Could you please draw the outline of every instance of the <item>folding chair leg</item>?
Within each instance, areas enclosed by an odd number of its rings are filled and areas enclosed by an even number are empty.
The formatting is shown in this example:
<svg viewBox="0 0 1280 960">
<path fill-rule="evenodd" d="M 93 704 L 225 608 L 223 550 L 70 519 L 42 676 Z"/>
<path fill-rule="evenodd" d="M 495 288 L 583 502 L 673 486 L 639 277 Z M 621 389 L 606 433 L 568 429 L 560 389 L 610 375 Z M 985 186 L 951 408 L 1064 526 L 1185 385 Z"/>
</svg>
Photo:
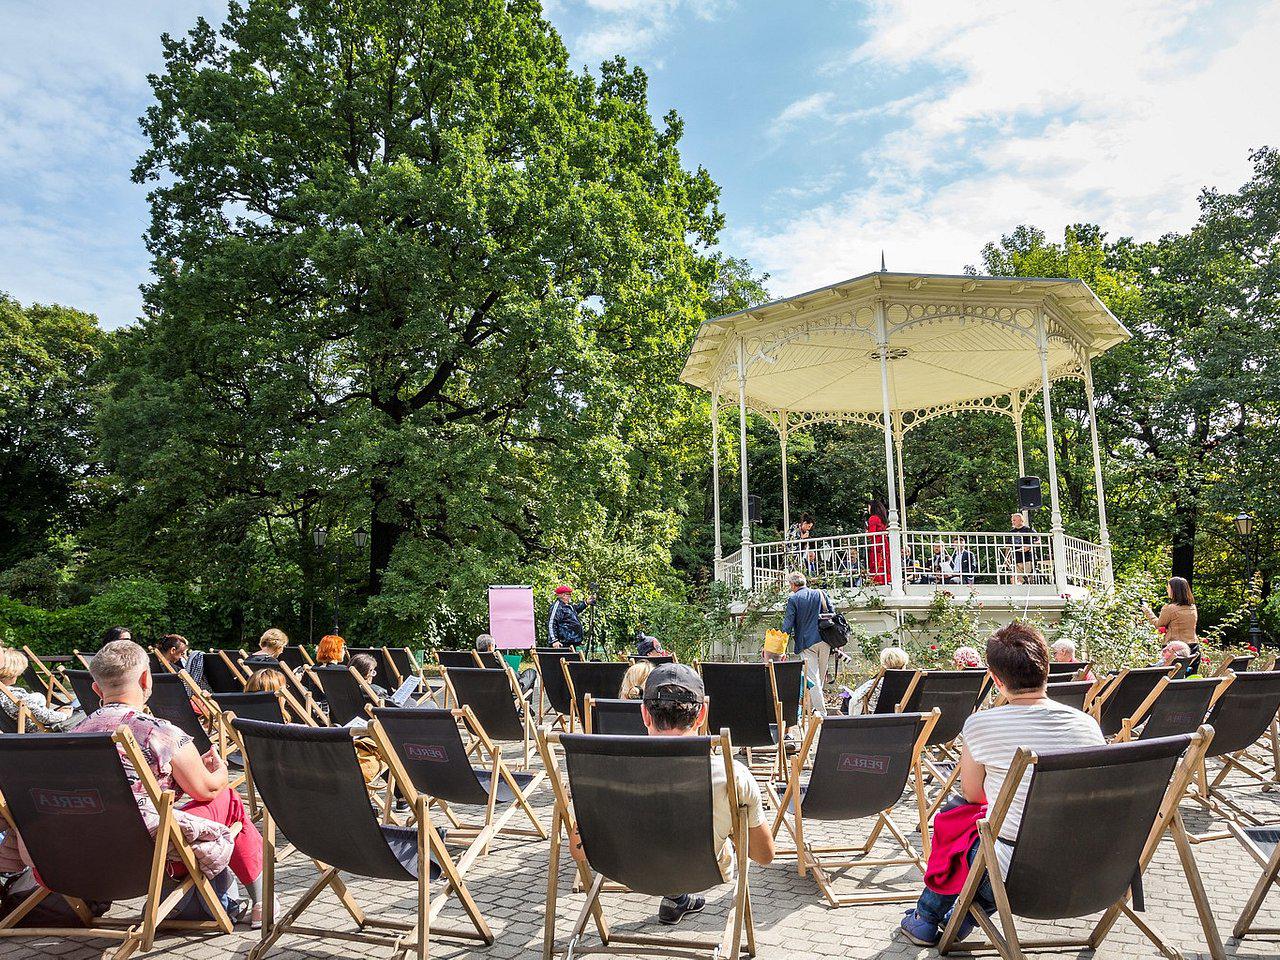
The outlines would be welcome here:
<svg viewBox="0 0 1280 960">
<path fill-rule="evenodd" d="M 1200 921 L 1212 960 L 1224 960 L 1225 956 L 1223 945 L 1217 927 L 1180 812 L 1175 806 L 1172 816 L 1172 827 L 1175 843 L 1181 863 Z"/>
<path fill-rule="evenodd" d="M 1276 851 L 1250 894 L 1240 915 L 1234 926 L 1232 936 L 1238 939 L 1245 937 L 1249 932 L 1254 920 L 1271 888 L 1280 878 L 1280 846 Z"/>
<path fill-rule="evenodd" d="M 426 799 L 420 796 L 418 800 L 419 804 L 419 818 L 417 834 L 418 875 L 417 882 L 417 911 L 416 950 L 417 960 L 427 960 L 430 929 L 430 863 L 429 854 L 425 840 L 426 832 L 430 827 L 426 814 Z"/>
</svg>

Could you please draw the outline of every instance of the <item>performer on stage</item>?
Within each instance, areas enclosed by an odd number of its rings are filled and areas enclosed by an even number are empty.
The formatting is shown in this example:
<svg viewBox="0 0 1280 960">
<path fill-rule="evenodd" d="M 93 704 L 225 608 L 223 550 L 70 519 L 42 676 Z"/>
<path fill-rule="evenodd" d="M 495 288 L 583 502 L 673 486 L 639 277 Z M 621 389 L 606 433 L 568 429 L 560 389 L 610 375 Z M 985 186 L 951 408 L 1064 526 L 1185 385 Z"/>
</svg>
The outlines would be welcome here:
<svg viewBox="0 0 1280 960">
<path fill-rule="evenodd" d="M 874 584 L 885 585 L 888 581 L 890 567 L 888 538 L 886 531 L 888 527 L 887 521 L 888 515 L 884 504 L 878 500 L 872 500 L 869 505 L 869 514 L 866 527 L 867 533 L 873 535 L 870 540 L 868 561 Z"/>
<path fill-rule="evenodd" d="M 570 646 L 575 648 L 581 646 L 584 641 L 584 632 L 579 615 L 591 604 L 595 602 L 595 596 L 589 596 L 586 601 L 576 603 L 572 601 L 573 588 L 563 584 L 555 589 L 555 598 L 551 606 L 548 623 L 548 637 L 550 645 L 554 647 Z"/>
</svg>

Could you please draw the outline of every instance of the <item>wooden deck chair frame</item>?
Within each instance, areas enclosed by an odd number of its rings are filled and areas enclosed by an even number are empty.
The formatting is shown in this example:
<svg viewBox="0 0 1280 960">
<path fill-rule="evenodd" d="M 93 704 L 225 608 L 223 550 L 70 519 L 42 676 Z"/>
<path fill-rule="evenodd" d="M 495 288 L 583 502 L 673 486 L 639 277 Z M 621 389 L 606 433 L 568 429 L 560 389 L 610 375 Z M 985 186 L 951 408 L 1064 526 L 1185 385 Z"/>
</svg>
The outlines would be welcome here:
<svg viewBox="0 0 1280 960">
<path fill-rule="evenodd" d="M 409 648 L 395 648 L 400 649 L 407 653 L 410 661 L 413 665 L 412 674 L 419 682 L 420 690 L 424 692 L 424 696 L 415 701 L 420 705 L 428 701 L 434 706 L 441 706 L 436 699 L 436 691 L 432 690 L 424 673 L 422 666 Z M 402 673 L 391 654 L 391 648 L 385 645 L 380 648 L 384 662 L 390 673 L 395 679 L 397 687 L 410 678 Z"/>
<path fill-rule="evenodd" d="M 571 715 L 560 714 L 550 703 L 549 697 L 546 693 L 546 685 L 541 661 L 538 655 L 540 648 L 534 647 L 530 652 L 532 657 L 534 668 L 538 676 L 538 713 L 537 722 L 539 726 L 544 725 L 547 707 L 555 714 L 552 720 L 552 726 L 562 729 L 568 729 L 567 724 L 571 719 Z M 565 657 L 557 657 L 557 667 L 564 677 L 564 669 L 558 665 L 567 658 L 582 659 L 582 653 L 576 648 L 550 648 L 555 650 L 564 649 L 569 651 Z M 571 706 L 573 701 L 571 696 L 570 700 Z"/>
<path fill-rule="evenodd" d="M 1037 756 L 1023 747 L 1016 753 L 1002 791 L 978 825 L 980 846 L 937 948 L 940 954 L 996 952 L 1005 960 L 1023 960 L 1025 949 L 1064 950 L 1075 948 L 1097 951 L 1121 914 L 1129 918 L 1163 955 L 1170 958 L 1182 957 L 1181 953 L 1166 943 L 1156 930 L 1129 907 L 1132 889 L 1105 911 L 1086 937 L 1025 940 L 1019 936 L 996 857 L 996 840 L 1024 775 L 1036 765 Z M 1225 960 L 1225 953 L 1178 806 L 1214 734 L 1211 727 L 1201 725 L 1174 771 L 1138 861 L 1138 870 L 1144 873 L 1165 835 L 1173 839 L 1212 960 Z M 957 942 L 957 933 L 966 914 L 973 918 L 988 938 L 988 943 Z M 974 904 L 978 887 L 984 877 L 990 878 L 997 916 L 991 918 Z"/>
<path fill-rule="evenodd" d="M 1240 842 L 1246 851 L 1262 868 L 1262 873 L 1250 894 L 1240 915 L 1233 928 L 1232 936 L 1239 939 L 1252 935 L 1280 936 L 1280 927 L 1262 927 L 1254 925 L 1254 921 L 1271 888 L 1280 884 L 1280 843 L 1276 844 L 1269 857 L 1262 851 L 1248 831 L 1233 823 L 1228 823 L 1228 829 Z"/>
<path fill-rule="evenodd" d="M 260 940 L 247 954 L 247 960 L 260 960 L 283 935 L 325 940 L 340 940 L 371 945 L 392 946 L 395 959 L 413 955 L 419 960 L 427 960 L 431 934 L 492 945 L 495 939 L 439 834 L 431 823 L 426 808 L 426 797 L 419 796 L 414 810 L 417 829 L 417 856 L 420 865 L 431 861 L 439 866 L 446 882 L 443 895 L 432 899 L 430 871 L 419 866 L 414 916 L 417 922 L 409 923 L 370 916 L 357 902 L 336 868 L 313 859 L 318 877 L 296 902 L 277 919 L 275 915 L 277 846 L 276 824 L 265 804 L 263 808 L 263 908 Z M 327 888 L 331 889 L 358 929 L 354 932 L 298 925 L 298 921 L 309 906 Z M 435 927 L 435 923 L 451 892 L 455 894 L 475 929 Z"/>
<path fill-rule="evenodd" d="M 926 816 L 929 821 L 945 802 L 950 790 L 960 775 L 960 755 L 952 749 L 954 741 L 934 746 L 945 758 L 940 762 L 952 764 L 952 770 L 948 773 L 929 755 L 927 746 L 918 753 L 918 763 L 939 786 L 937 796 L 927 804 Z M 929 671 L 917 670 L 907 686 L 900 702 L 895 705 L 893 713 L 906 712 L 904 708 L 909 704 L 916 689 Z M 994 680 L 990 671 L 984 671 L 983 685 L 975 702 L 974 710 L 978 709 L 994 687 Z M 926 858 L 929 850 L 928 831 L 922 829 Z M 997 706 L 1002 698 L 997 697 Z"/>
<path fill-rule="evenodd" d="M 593 873 L 588 863 L 574 861 L 577 882 L 587 893 L 568 940 L 562 948 L 557 945 L 556 926 L 560 867 L 564 840 L 574 835 L 576 828 L 567 780 L 558 769 L 555 753 L 561 734 L 544 726 L 538 730 L 538 744 L 555 796 L 543 938 L 543 960 L 561 955 L 566 959 L 592 953 L 646 953 L 664 956 L 703 957 L 710 956 L 719 960 L 734 960 L 744 953 L 751 958 L 756 955 L 754 920 L 749 888 L 749 858 L 747 854 L 746 809 L 731 805 L 733 824 L 731 836 L 737 868 L 732 905 L 721 937 L 714 941 L 706 938 L 618 933 L 611 928 L 600 898 L 606 883 L 604 875 Z M 726 787 L 732 794 L 736 780 L 731 739 L 727 730 L 722 730 L 719 736 L 719 752 L 726 769 Z M 601 942 L 600 946 L 585 946 L 580 942 L 588 922 L 593 921 Z"/>
<path fill-rule="evenodd" d="M 328 726 L 329 720 L 317 703 L 311 691 L 307 690 L 299 677 L 284 662 L 270 669 L 276 669 L 286 677 L 286 690 L 282 692 L 291 712 L 302 718 L 294 722 L 303 722 L 313 726 Z M 243 682 L 246 689 L 253 671 L 249 671 Z"/>
<path fill-rule="evenodd" d="M 122 945 L 111 955 L 112 960 L 124 960 L 138 950 L 151 951 L 158 930 L 233 933 L 233 925 L 209 879 L 201 873 L 194 852 L 185 839 L 175 817 L 175 793 L 160 789 L 137 743 L 126 728 L 121 727 L 112 736 L 112 740 L 127 756 L 159 816 L 148 891 L 136 923 L 110 918 L 95 918 L 85 902 L 76 898 L 63 896 L 84 926 L 61 928 L 20 928 L 15 925 L 54 891 L 39 885 L 12 911 L 0 920 L 0 938 L 49 938 L 120 940 Z M 193 888 L 210 916 L 209 920 L 166 921 L 166 917 Z M 166 896 L 162 896 L 169 854 L 176 854 L 188 875 Z M 4 798 L 0 796 L 0 817 L 12 829 L 16 829 Z M 237 824 L 232 830 L 233 835 L 240 830 Z"/>
<path fill-rule="evenodd" d="M 571 674 L 566 665 L 566 658 L 559 661 L 560 668 L 563 674 L 569 693 L 571 710 L 567 732 L 572 732 L 576 729 L 585 730 L 584 718 L 580 716 L 578 707 L 579 699 Z M 592 662 L 579 660 L 574 662 Z M 586 693 L 584 693 L 583 698 L 585 702 Z"/>
<path fill-rule="evenodd" d="M 40 677 L 45 688 L 42 692 L 51 705 L 53 701 L 55 692 L 67 703 L 72 703 L 75 699 L 74 695 L 61 681 L 54 670 L 47 665 L 28 646 L 23 644 L 20 651 L 26 656 L 32 668 Z"/>
<path fill-rule="evenodd" d="M 769 687 L 773 702 L 774 726 L 777 730 L 776 747 L 745 747 L 746 765 L 760 783 L 765 786 L 774 778 L 784 782 L 787 778 L 785 725 L 781 703 L 778 693 L 777 679 L 772 660 L 766 661 L 770 683 Z M 757 762 L 754 755 L 757 750 L 771 758 L 768 763 Z M 702 677 L 704 661 L 695 660 L 692 666 Z M 705 722 L 709 725 L 710 707 L 710 696 L 706 698 L 708 705 L 708 718 Z M 807 696 L 801 696 L 802 713 Z M 713 664 L 717 661 L 706 661 Z"/>
<path fill-rule="evenodd" d="M 1101 723 L 1102 713 L 1108 701 L 1120 688 L 1125 677 L 1131 672 L 1131 668 L 1124 668 L 1113 677 L 1102 681 L 1099 689 L 1086 699 L 1087 711 Z M 1147 696 L 1127 719 L 1131 727 L 1138 725 L 1164 688 L 1171 680 L 1176 666 L 1169 666 L 1167 675 L 1161 679 Z"/>
<path fill-rule="evenodd" d="M 478 858 L 487 853 L 493 840 L 501 836 L 528 838 L 543 840 L 548 839 L 547 829 L 538 818 L 528 799 L 541 787 L 547 775 L 545 771 L 539 771 L 523 790 L 503 759 L 500 748 L 489 739 L 467 707 L 451 709 L 456 721 L 467 726 L 488 752 L 491 772 L 489 797 L 483 822 L 479 824 L 463 823 L 445 800 L 422 793 L 417 790 L 394 747 L 386 730 L 376 718 L 371 721 L 368 732 L 388 769 L 390 775 L 408 802 L 412 811 L 418 811 L 418 797 L 426 798 L 428 807 L 437 806 L 450 823 L 445 835 L 450 844 L 461 844 L 465 849 L 457 861 L 458 874 L 465 875 Z M 499 783 L 505 783 L 514 796 L 503 811 L 498 809 L 497 795 Z M 532 825 L 532 829 L 508 827 L 508 822 L 521 810 Z"/>
<path fill-rule="evenodd" d="M 863 696 L 860 706 L 861 712 L 866 713 L 870 712 L 870 705 L 872 696 L 877 694 L 885 677 L 886 669 L 881 667 L 874 676 L 874 681 Z M 914 670 L 915 676 L 910 680 L 901 700 L 891 706 L 890 710 L 877 712 L 897 712 L 899 706 L 908 699 L 919 679 L 920 670 Z"/>
<path fill-rule="evenodd" d="M 935 707 L 924 721 L 913 748 L 909 778 L 910 792 L 915 797 L 922 850 L 919 854 L 891 818 L 892 807 L 879 812 L 865 842 L 861 845 L 815 846 L 805 840 L 802 797 L 799 790 L 801 773 L 825 720 L 823 716 L 813 716 L 801 747 L 791 761 L 790 772 L 784 794 L 779 799 L 771 784 L 769 790 L 775 813 L 771 834 L 776 838 L 781 828 L 786 828 L 796 846 L 775 851 L 775 858 L 796 859 L 799 876 L 811 871 L 822 895 L 833 908 L 855 905 L 916 902 L 919 891 L 904 893 L 866 893 L 837 897 L 830 871 L 842 871 L 852 868 L 877 868 L 889 866 L 914 865 L 924 874 L 930 850 L 929 815 L 923 785 L 922 756 L 929 736 L 941 713 Z M 903 849 L 905 857 L 874 859 L 867 858 L 883 830 L 888 831 Z M 851 853 L 859 855 L 857 859 L 838 858 Z"/>
<path fill-rule="evenodd" d="M 7 685 L 0 683 L 0 696 L 3 696 L 16 707 L 16 716 L 11 720 L 16 726 L 16 734 L 25 734 L 29 732 L 44 732 L 44 728 L 35 722 L 31 717 L 28 707 L 14 696 Z"/>
</svg>

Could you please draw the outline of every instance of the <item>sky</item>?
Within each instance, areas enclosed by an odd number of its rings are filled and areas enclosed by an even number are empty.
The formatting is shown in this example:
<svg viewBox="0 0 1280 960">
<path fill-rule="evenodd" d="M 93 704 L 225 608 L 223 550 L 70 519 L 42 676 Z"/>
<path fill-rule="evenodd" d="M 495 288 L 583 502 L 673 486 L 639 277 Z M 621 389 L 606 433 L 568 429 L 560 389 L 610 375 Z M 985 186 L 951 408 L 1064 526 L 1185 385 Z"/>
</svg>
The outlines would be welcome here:
<svg viewBox="0 0 1280 960">
<path fill-rule="evenodd" d="M 982 246 L 1026 222 L 1058 237 L 1070 222 L 1097 222 L 1111 235 L 1149 239 L 1193 225 L 1202 188 L 1236 189 L 1249 175 L 1249 149 L 1280 142 L 1280 4 L 1261 0 L 731 0 L 543 0 L 577 65 L 592 68 L 617 53 L 647 71 L 654 117 L 674 108 L 685 120 L 684 159 L 705 167 L 722 187 L 723 249 L 770 274 L 769 291 L 780 297 L 878 269 L 882 249 L 890 270 L 948 273 L 978 263 Z M 160 34 L 187 30 L 199 14 L 218 21 L 224 0 L 3 0 L 0 4 L 0 289 L 24 302 L 61 303 L 94 312 L 111 328 L 137 318 L 148 270 L 146 189 L 130 182 L 130 169 L 145 146 L 137 122 L 150 100 L 147 74 L 161 68 Z"/>
</svg>

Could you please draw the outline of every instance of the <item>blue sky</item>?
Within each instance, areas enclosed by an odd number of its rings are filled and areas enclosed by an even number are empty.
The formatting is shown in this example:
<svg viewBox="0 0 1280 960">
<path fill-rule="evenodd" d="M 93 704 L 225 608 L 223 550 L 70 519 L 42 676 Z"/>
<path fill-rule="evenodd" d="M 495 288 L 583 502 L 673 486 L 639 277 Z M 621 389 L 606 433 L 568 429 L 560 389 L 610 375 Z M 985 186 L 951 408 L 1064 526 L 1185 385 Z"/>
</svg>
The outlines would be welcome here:
<svg viewBox="0 0 1280 960">
<path fill-rule="evenodd" d="M 1112 234 L 1151 238 L 1194 222 L 1197 192 L 1207 184 L 1234 190 L 1248 175 L 1247 150 L 1280 140 L 1280 4 L 1258 0 L 965 0 L 548 0 L 547 12 L 581 65 L 619 52 L 648 71 L 655 116 L 675 107 L 686 119 L 686 161 L 706 166 L 723 188 L 724 249 L 772 273 L 771 292 L 782 296 L 874 269 L 884 248 L 890 269 L 952 273 L 977 260 L 982 243 L 1029 222 L 1057 235 L 1067 222 L 1098 221 Z M 146 74 L 160 66 L 159 34 L 185 30 L 200 13 L 218 19 L 221 0 L 6 0 L 0 7 L 0 288 L 24 302 L 61 302 L 95 312 L 111 327 L 136 318 L 148 265 L 141 238 L 147 224 L 144 191 L 129 181 L 129 170 L 144 145 L 135 122 L 149 101 Z"/>
</svg>

